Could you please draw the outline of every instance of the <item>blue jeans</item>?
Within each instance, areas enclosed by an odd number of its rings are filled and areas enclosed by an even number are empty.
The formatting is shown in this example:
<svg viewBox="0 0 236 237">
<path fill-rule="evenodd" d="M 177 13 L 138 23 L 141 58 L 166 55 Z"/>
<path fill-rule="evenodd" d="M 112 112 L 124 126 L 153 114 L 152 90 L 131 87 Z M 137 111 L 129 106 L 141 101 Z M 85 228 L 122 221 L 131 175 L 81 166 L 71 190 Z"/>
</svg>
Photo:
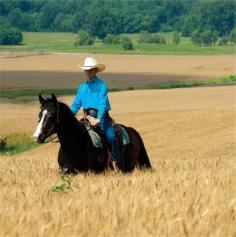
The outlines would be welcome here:
<svg viewBox="0 0 236 237">
<path fill-rule="evenodd" d="M 108 142 L 113 156 L 117 163 L 121 164 L 121 157 L 119 147 L 119 142 L 117 137 L 116 137 L 114 129 L 112 125 L 112 121 L 110 117 L 106 114 L 105 113 L 103 123 L 100 123 L 100 126 L 104 133 L 106 137 Z"/>
</svg>

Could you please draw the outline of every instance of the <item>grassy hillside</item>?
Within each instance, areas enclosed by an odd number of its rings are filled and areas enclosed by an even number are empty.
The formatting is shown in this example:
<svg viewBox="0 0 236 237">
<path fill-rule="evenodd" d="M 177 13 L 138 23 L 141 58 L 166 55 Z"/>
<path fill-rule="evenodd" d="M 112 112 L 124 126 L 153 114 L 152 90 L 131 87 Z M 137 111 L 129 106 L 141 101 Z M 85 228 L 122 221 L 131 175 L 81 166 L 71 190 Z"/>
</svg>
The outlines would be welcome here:
<svg viewBox="0 0 236 237">
<path fill-rule="evenodd" d="M 126 35 L 130 37 L 134 44 L 134 50 L 129 51 L 125 51 L 120 44 L 114 45 L 104 45 L 102 41 L 97 40 L 94 45 L 90 46 L 74 46 L 74 42 L 77 34 L 71 33 L 56 33 L 28 32 L 24 32 L 24 41 L 22 45 L 18 46 L 0 46 L 0 51 L 37 51 L 40 53 L 45 54 L 53 52 L 62 52 L 85 53 L 100 53 L 123 54 L 133 54 L 174 55 L 231 55 L 235 54 L 235 46 L 231 45 L 225 46 L 212 46 L 204 47 L 196 46 L 191 43 L 190 38 L 182 37 L 180 45 L 173 45 L 171 41 L 172 37 L 172 33 L 160 33 L 160 35 L 165 37 L 167 43 L 166 45 L 156 44 L 139 44 L 138 42 L 139 34 Z"/>
</svg>

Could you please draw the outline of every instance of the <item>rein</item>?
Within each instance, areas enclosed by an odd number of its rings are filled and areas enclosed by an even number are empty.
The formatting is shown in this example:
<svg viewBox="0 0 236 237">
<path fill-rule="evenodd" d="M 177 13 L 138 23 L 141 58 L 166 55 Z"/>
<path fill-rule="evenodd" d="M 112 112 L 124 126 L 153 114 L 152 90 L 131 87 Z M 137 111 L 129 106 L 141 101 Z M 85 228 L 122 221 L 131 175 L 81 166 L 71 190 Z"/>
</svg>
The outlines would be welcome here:
<svg viewBox="0 0 236 237">
<path fill-rule="evenodd" d="M 57 137 L 58 136 L 52 137 L 54 134 L 53 134 L 48 138 L 50 139 L 46 139 L 44 143 L 46 144 L 50 142 L 52 143 L 52 144 L 60 142 L 58 141 L 60 140 L 54 141 L 52 140 L 55 140 Z"/>
<path fill-rule="evenodd" d="M 55 134 L 51 134 L 53 135 L 49 136 L 49 139 L 43 143 L 47 143 L 46 144 L 50 142 L 53 144 L 58 143 L 61 141 L 61 142 L 72 139 L 72 138 L 79 137 L 78 135 L 74 135 L 60 140 L 54 141 L 57 137 L 58 138 L 57 136 L 53 137 L 51 137 Z M 94 129 L 94 127 L 90 125 L 90 128 L 88 129 L 79 135 L 82 135 L 89 131 Z M 52 131 L 52 129 L 49 130 Z"/>
</svg>

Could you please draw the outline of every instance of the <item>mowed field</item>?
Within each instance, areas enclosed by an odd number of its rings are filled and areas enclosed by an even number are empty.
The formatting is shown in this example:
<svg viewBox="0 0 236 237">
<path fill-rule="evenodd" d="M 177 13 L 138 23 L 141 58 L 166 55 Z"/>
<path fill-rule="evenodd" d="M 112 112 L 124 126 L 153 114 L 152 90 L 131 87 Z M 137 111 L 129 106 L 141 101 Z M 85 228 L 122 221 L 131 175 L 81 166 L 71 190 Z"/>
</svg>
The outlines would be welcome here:
<svg viewBox="0 0 236 237">
<path fill-rule="evenodd" d="M 144 55 L 140 56 L 136 55 L 108 55 L 96 54 L 96 59 L 101 63 L 106 64 L 106 71 L 100 75 L 107 83 L 109 88 L 113 88 L 126 89 L 130 87 L 135 88 L 150 88 L 150 86 L 161 83 L 171 82 L 202 81 L 231 75 L 235 75 L 235 56 L 226 55 L 214 56 L 164 56 Z M 84 80 L 84 76 L 78 65 L 82 65 L 86 54 L 60 54 L 27 56 L 27 54 L 19 53 L 14 56 L 1 52 L 0 57 L 1 66 L 0 71 L 1 74 L 0 85 L 1 90 L 16 89 L 66 89 L 74 89 Z"/>
<path fill-rule="evenodd" d="M 142 172 L 137 170 L 131 174 L 118 174 L 110 172 L 99 175 L 88 173 L 70 177 L 72 188 L 65 193 L 61 191 L 53 192 L 52 187 L 63 183 L 59 173 L 56 159 L 58 150 L 58 144 L 47 144 L 30 151 L 14 156 L 0 156 L 0 182 L 1 186 L 0 199 L 0 236 L 71 236 L 198 236 L 236 237 L 236 100 L 236 86 L 215 87 L 161 90 L 146 90 L 117 92 L 109 94 L 113 109 L 111 114 L 117 122 L 134 127 L 141 133 L 153 167 L 153 171 Z M 8 134 L 16 132 L 28 132 L 33 134 L 38 120 L 39 105 L 35 102 L 28 104 L 14 104 L 1 102 L 0 134 Z M 74 97 L 59 97 L 60 100 L 70 105 Z"/>
</svg>

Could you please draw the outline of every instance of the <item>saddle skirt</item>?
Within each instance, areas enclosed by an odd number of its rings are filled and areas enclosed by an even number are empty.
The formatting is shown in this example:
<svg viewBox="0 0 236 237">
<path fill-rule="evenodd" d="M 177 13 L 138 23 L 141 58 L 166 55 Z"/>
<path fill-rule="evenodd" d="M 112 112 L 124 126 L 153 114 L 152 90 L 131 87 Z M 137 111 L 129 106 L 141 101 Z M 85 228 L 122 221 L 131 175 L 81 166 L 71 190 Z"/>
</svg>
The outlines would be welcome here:
<svg viewBox="0 0 236 237">
<path fill-rule="evenodd" d="M 98 148 L 102 148 L 103 146 L 102 141 L 100 137 L 96 131 L 90 128 L 92 127 L 87 123 L 85 123 L 85 126 L 89 134 L 91 139 L 94 146 Z"/>
<path fill-rule="evenodd" d="M 116 124 L 113 126 L 116 133 L 119 132 L 117 133 L 121 133 L 123 144 L 124 145 L 130 144 L 129 143 L 129 136 L 126 130 L 123 126 L 119 124 Z"/>
<path fill-rule="evenodd" d="M 99 134 L 93 129 L 91 129 L 91 126 L 87 123 L 85 123 L 85 126 L 89 134 L 91 139 L 94 146 L 98 148 L 102 148 L 103 146 L 102 140 Z M 125 145 L 129 144 L 129 138 L 128 134 L 126 130 L 123 126 L 119 124 L 116 124 L 113 126 L 116 133 L 120 133 L 120 134 L 122 138 L 123 145 Z"/>
</svg>

